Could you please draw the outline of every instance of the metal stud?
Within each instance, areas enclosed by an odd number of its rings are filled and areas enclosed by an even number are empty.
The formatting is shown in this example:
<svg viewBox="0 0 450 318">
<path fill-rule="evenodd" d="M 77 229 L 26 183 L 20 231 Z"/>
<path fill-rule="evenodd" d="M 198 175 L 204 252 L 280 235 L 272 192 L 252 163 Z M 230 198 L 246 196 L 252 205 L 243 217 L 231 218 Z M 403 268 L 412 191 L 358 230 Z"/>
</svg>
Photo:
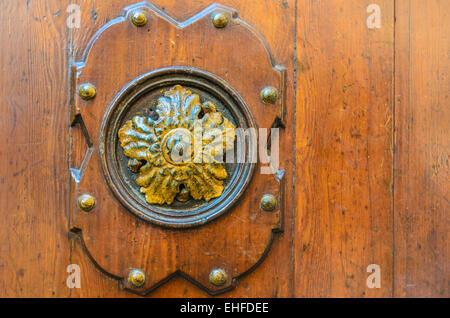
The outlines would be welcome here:
<svg viewBox="0 0 450 318">
<path fill-rule="evenodd" d="M 82 194 L 78 199 L 78 206 L 80 209 L 81 210 L 87 212 L 91 211 L 94 208 L 95 204 L 95 199 L 92 195 L 88 194 Z"/>
<path fill-rule="evenodd" d="M 278 98 L 278 91 L 276 88 L 272 87 L 265 87 L 261 92 L 261 98 L 264 103 L 269 104 L 275 104 Z"/>
<path fill-rule="evenodd" d="M 210 281 L 213 285 L 219 286 L 224 285 L 227 281 L 228 278 L 226 273 L 225 270 L 221 269 L 216 269 L 212 270 L 209 277 Z"/>
<path fill-rule="evenodd" d="M 145 12 L 141 10 L 136 10 L 131 16 L 131 20 L 134 25 L 139 26 L 144 26 L 146 23 L 147 25 L 148 20 L 146 12 Z"/>
<path fill-rule="evenodd" d="M 132 270 L 131 270 L 128 277 L 128 281 L 132 286 L 137 287 L 141 287 L 145 284 L 146 280 L 146 276 L 144 272 L 140 270 L 136 269 Z"/>
<path fill-rule="evenodd" d="M 224 28 L 228 23 L 228 19 L 227 15 L 223 12 L 217 12 L 219 13 L 215 13 L 212 17 L 212 22 L 216 28 Z"/>
<path fill-rule="evenodd" d="M 261 209 L 265 211 L 273 211 L 276 209 L 277 205 L 277 200 L 275 196 L 271 194 L 264 194 L 260 202 L 261 208 Z"/>
<path fill-rule="evenodd" d="M 190 192 L 185 188 L 183 188 L 177 196 L 178 197 L 176 197 L 178 201 L 182 202 L 186 202 L 189 198 Z"/>
<path fill-rule="evenodd" d="M 93 84 L 89 83 L 83 83 L 79 88 L 79 96 L 84 100 L 89 100 L 93 99 L 96 95 L 96 88 Z"/>
</svg>

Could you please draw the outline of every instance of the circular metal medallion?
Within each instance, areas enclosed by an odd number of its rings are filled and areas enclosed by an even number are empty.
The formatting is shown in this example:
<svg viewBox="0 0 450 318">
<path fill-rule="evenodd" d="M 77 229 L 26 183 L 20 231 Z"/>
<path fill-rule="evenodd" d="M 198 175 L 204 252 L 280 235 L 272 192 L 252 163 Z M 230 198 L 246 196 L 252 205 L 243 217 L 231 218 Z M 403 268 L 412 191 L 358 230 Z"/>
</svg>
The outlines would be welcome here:
<svg viewBox="0 0 450 318">
<path fill-rule="evenodd" d="M 150 72 L 134 80 L 121 90 L 110 105 L 103 120 L 100 135 L 100 159 L 106 181 L 114 194 L 128 210 L 145 220 L 162 226 L 183 228 L 201 225 L 220 216 L 232 207 L 240 198 L 250 181 L 255 167 L 256 158 L 252 158 L 253 140 L 244 136 L 243 132 L 256 127 L 254 120 L 246 104 L 236 91 L 220 78 L 210 73 L 196 69 L 181 67 L 171 67 Z"/>
</svg>

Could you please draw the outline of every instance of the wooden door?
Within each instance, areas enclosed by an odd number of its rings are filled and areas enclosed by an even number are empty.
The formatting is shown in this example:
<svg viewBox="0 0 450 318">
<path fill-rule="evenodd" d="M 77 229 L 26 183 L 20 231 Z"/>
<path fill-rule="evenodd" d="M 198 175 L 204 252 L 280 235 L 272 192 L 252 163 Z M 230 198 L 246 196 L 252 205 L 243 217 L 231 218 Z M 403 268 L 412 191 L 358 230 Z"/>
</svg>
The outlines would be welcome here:
<svg viewBox="0 0 450 318">
<path fill-rule="evenodd" d="M 249 214 L 241 220 L 231 212 L 210 223 L 186 232 L 159 227 L 131 214 L 105 228 L 101 220 L 86 222 L 95 233 L 122 233 L 127 240 L 136 239 L 136 249 L 126 252 L 133 257 L 152 261 L 152 253 L 160 253 L 153 266 L 159 271 L 167 271 L 166 277 L 143 294 L 149 297 L 208 297 L 215 293 L 176 267 L 184 246 L 202 249 L 208 240 L 220 238 L 221 226 L 234 236 L 252 232 L 236 246 L 243 250 L 227 252 L 230 259 L 240 253 L 233 266 L 247 269 L 232 274 L 234 283 L 218 295 L 225 297 L 448 297 L 448 260 L 449 118 L 449 1 L 397 1 L 222 0 L 219 4 L 231 9 L 229 19 L 244 21 L 270 50 L 272 66 L 280 65 L 283 71 L 266 78 L 281 81 L 279 92 L 284 106 L 280 123 L 280 166 L 283 171 L 283 192 L 269 186 L 265 191 L 275 191 L 279 202 L 278 214 L 264 214 L 259 228 L 270 232 L 253 232 L 250 213 L 260 197 L 252 197 L 268 182 L 264 181 L 244 193 L 245 205 L 235 207 Z M 83 55 L 106 25 L 123 14 L 123 10 L 139 1 L 21 0 L 0 3 L 1 49 L 1 142 L 0 297 L 143 297 L 126 289 L 122 274 L 103 269 L 103 263 L 117 270 L 121 265 L 119 256 L 104 253 L 99 261 L 73 228 L 73 163 L 83 163 L 90 141 L 84 143 L 86 132 L 96 135 L 88 122 L 74 126 L 78 83 L 75 63 L 83 60 Z M 167 45 L 167 51 L 157 51 L 142 60 L 127 64 L 127 54 L 140 47 L 126 31 L 121 46 L 105 44 L 97 53 L 98 67 L 84 73 L 109 82 L 99 94 L 113 87 L 116 71 L 131 79 L 141 75 L 139 65 L 146 65 L 148 59 L 164 60 L 166 53 L 181 43 L 177 32 L 141 45 Z M 240 63 L 227 64 L 227 44 L 197 51 L 186 44 L 172 57 L 172 67 L 189 62 L 205 69 L 214 64 L 218 73 L 242 69 L 258 61 L 255 52 L 263 52 L 248 35 Z M 154 0 L 154 9 L 181 25 L 215 3 L 199 0 Z M 254 74 L 234 71 L 232 78 L 226 80 L 234 86 L 250 87 L 262 77 Z M 67 281 L 71 263 L 80 266 L 80 286 L 69 288 Z M 200 42 L 222 36 L 201 26 L 190 40 Z M 100 76 L 98 70 L 115 56 L 111 50 L 123 50 L 123 59 Z M 203 257 L 199 257 L 188 269 L 204 278 Z M 280 110 L 259 105 L 261 111 L 251 110 L 256 120 L 264 120 L 264 114 Z M 121 242 L 112 240 L 111 244 L 99 245 L 96 249 L 127 254 L 115 247 Z M 182 237 L 172 245 L 157 244 L 161 237 Z M 152 248 L 140 249 L 149 230 L 148 243 Z M 375 284 L 369 275 L 380 273 L 380 281 Z M 138 32 L 151 34 L 157 30 L 143 27 Z M 94 183 L 101 187 L 104 181 L 100 176 Z M 241 36 L 239 25 L 229 24 Z M 251 96 L 243 87 L 240 94 Z"/>
</svg>

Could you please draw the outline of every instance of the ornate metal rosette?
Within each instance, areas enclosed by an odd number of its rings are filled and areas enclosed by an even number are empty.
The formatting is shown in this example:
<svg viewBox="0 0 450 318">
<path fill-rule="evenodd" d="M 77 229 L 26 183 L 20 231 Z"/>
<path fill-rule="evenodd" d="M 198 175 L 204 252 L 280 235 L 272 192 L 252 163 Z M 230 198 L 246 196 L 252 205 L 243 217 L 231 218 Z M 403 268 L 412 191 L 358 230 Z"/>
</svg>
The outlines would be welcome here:
<svg viewBox="0 0 450 318">
<path fill-rule="evenodd" d="M 125 155 L 129 158 L 128 165 L 131 171 L 139 174 L 136 181 L 149 204 L 164 204 L 171 205 L 175 199 L 182 202 L 188 201 L 190 197 L 194 199 L 208 201 L 221 195 L 224 188 L 223 184 L 228 175 L 223 163 L 225 152 L 233 150 L 235 137 L 235 126 L 222 113 L 218 112 L 214 104 L 210 101 L 201 102 L 199 95 L 179 85 L 175 85 L 164 93 L 163 97 L 158 98 L 154 116 L 141 116 L 137 115 L 123 125 L 118 134 Z"/>
<path fill-rule="evenodd" d="M 254 120 L 243 99 L 224 81 L 212 74 L 192 68 L 174 67 L 154 71 L 137 78 L 121 90 L 109 107 L 104 118 L 100 134 L 100 158 L 106 180 L 113 193 L 127 209 L 142 218 L 156 224 L 169 227 L 190 227 L 203 224 L 221 215 L 233 206 L 244 192 L 253 174 L 255 160 L 251 157 L 251 139 L 241 138 L 237 141 L 234 133 L 236 128 L 255 128 Z M 233 162 L 226 162 L 226 152 L 232 152 Z M 202 134 L 199 144 L 193 137 Z M 223 148 L 218 157 L 216 151 Z M 179 155 L 174 159 L 173 154 Z"/>
</svg>

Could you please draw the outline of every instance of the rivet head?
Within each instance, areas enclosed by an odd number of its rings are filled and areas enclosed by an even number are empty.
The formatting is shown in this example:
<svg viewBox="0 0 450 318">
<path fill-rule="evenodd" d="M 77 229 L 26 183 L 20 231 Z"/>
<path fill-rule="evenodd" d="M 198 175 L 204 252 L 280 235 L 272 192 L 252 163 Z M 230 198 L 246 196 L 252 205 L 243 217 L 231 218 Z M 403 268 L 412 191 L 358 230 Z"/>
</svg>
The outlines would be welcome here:
<svg viewBox="0 0 450 318">
<path fill-rule="evenodd" d="M 261 92 L 261 98 L 264 103 L 269 104 L 275 104 L 278 98 L 278 91 L 276 88 L 272 87 L 265 87 Z"/>
<path fill-rule="evenodd" d="M 93 84 L 89 83 L 83 83 L 79 88 L 79 95 L 82 99 L 86 100 L 90 100 L 94 98 L 96 95 L 96 88 Z"/>
<path fill-rule="evenodd" d="M 180 193 L 176 196 L 178 197 L 176 197 L 178 201 L 182 202 L 186 202 L 189 198 L 190 192 L 185 188 L 180 191 Z"/>
<path fill-rule="evenodd" d="M 212 17 L 212 21 L 213 25 L 217 28 L 224 28 L 228 23 L 228 19 L 227 15 L 223 12 L 217 12 L 219 13 L 215 13 Z"/>
<path fill-rule="evenodd" d="M 212 270 L 209 277 L 210 281 L 213 285 L 219 286 L 224 285 L 227 281 L 227 275 L 224 269 L 215 269 L 213 270 Z"/>
<path fill-rule="evenodd" d="M 273 211 L 276 209 L 277 205 L 277 200 L 275 196 L 270 194 L 264 194 L 260 202 L 261 206 L 261 209 L 265 211 Z"/>
<path fill-rule="evenodd" d="M 146 278 L 146 276 L 144 272 L 140 270 L 136 269 L 130 271 L 128 278 L 129 283 L 135 287 L 141 287 L 145 284 Z"/>
<path fill-rule="evenodd" d="M 131 16 L 131 20 L 134 25 L 139 26 L 143 26 L 146 24 L 147 24 L 148 19 L 146 14 L 145 12 L 141 10 L 138 10 L 134 12 L 133 13 Z"/>
<path fill-rule="evenodd" d="M 81 210 L 87 212 L 91 211 L 94 208 L 95 204 L 95 199 L 92 195 L 86 194 L 82 194 L 78 199 L 78 205 L 80 209 Z"/>
</svg>

